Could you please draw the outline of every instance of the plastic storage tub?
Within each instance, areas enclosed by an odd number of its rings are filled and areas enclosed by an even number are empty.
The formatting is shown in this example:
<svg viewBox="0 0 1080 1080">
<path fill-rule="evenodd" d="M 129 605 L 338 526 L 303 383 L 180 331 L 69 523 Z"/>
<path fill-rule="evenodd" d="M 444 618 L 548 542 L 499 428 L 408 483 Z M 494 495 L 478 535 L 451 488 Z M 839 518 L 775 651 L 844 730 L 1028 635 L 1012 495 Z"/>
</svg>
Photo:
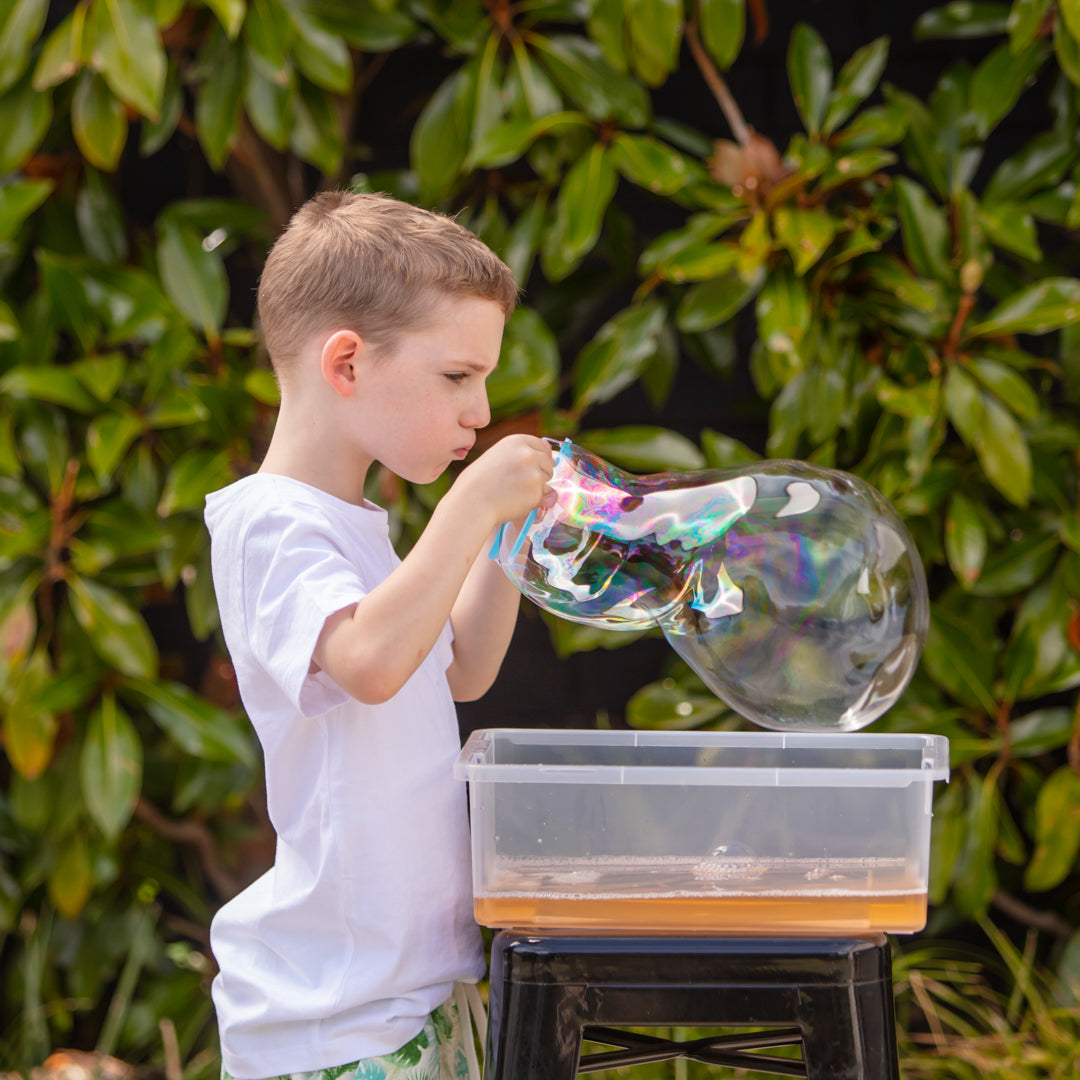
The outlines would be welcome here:
<svg viewBox="0 0 1080 1080">
<path fill-rule="evenodd" d="M 483 926 L 562 931 L 695 934 L 819 934 L 917 931 L 925 925 L 933 782 L 948 778 L 948 741 L 940 736 L 893 734 L 724 733 L 490 729 L 472 733 L 457 760 L 454 776 L 469 781 L 475 917 Z"/>
</svg>

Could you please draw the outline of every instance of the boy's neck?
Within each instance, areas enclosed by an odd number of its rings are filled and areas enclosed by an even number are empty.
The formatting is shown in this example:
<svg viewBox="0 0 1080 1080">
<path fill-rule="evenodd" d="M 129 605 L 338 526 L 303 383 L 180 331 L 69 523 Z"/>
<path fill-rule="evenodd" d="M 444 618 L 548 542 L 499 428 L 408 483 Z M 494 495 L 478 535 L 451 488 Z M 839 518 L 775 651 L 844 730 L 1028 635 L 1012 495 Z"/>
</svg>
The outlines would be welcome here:
<svg viewBox="0 0 1080 1080">
<path fill-rule="evenodd" d="M 289 477 L 319 489 L 343 501 L 365 506 L 364 487 L 367 470 L 371 463 L 355 461 L 346 446 L 338 445 L 333 437 L 333 425 L 299 417 L 283 400 L 270 444 L 258 471 Z"/>
</svg>

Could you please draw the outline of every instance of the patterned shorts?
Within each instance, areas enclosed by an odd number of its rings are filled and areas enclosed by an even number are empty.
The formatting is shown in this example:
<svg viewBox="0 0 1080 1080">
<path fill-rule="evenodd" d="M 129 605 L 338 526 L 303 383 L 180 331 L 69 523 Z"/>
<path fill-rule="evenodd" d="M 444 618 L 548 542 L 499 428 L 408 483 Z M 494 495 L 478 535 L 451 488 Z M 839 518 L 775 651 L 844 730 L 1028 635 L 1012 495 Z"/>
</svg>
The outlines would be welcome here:
<svg viewBox="0 0 1080 1080">
<path fill-rule="evenodd" d="M 456 1002 L 453 996 L 429 1015 L 422 1030 L 408 1043 L 389 1055 L 361 1060 L 345 1065 L 307 1072 L 287 1074 L 267 1080 L 468 1080 L 469 1074 L 462 1023 Z M 223 1068 L 221 1080 L 234 1080 Z M 472 1036 L 471 1027 L 467 1036 Z"/>
</svg>

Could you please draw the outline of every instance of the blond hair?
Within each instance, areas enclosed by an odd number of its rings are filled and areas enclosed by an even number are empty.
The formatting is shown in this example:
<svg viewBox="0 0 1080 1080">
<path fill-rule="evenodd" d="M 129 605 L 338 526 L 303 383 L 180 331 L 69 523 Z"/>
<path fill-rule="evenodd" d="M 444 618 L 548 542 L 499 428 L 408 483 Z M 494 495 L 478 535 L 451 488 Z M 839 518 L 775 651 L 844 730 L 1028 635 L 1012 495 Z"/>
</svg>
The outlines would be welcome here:
<svg viewBox="0 0 1080 1080">
<path fill-rule="evenodd" d="M 318 194 L 298 209 L 270 252 L 258 284 L 258 308 L 266 345 L 279 380 L 314 334 L 351 328 L 376 350 L 392 350 L 402 332 L 425 328 L 441 298 L 474 296 L 498 302 L 507 319 L 515 307 L 518 290 L 510 270 L 480 239 L 447 216 L 418 208 L 385 195 L 335 191 Z"/>
</svg>

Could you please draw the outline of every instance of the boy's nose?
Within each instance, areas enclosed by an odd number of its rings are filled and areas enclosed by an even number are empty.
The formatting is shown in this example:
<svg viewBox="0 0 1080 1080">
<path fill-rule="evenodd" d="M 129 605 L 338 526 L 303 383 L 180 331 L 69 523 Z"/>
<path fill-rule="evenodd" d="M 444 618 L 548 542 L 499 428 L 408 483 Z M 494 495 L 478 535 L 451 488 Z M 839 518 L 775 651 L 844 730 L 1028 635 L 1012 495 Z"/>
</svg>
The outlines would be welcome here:
<svg viewBox="0 0 1080 1080">
<path fill-rule="evenodd" d="M 490 421 L 490 409 L 486 393 L 472 401 L 462 417 L 463 426 L 476 429 L 486 427 Z"/>
</svg>

